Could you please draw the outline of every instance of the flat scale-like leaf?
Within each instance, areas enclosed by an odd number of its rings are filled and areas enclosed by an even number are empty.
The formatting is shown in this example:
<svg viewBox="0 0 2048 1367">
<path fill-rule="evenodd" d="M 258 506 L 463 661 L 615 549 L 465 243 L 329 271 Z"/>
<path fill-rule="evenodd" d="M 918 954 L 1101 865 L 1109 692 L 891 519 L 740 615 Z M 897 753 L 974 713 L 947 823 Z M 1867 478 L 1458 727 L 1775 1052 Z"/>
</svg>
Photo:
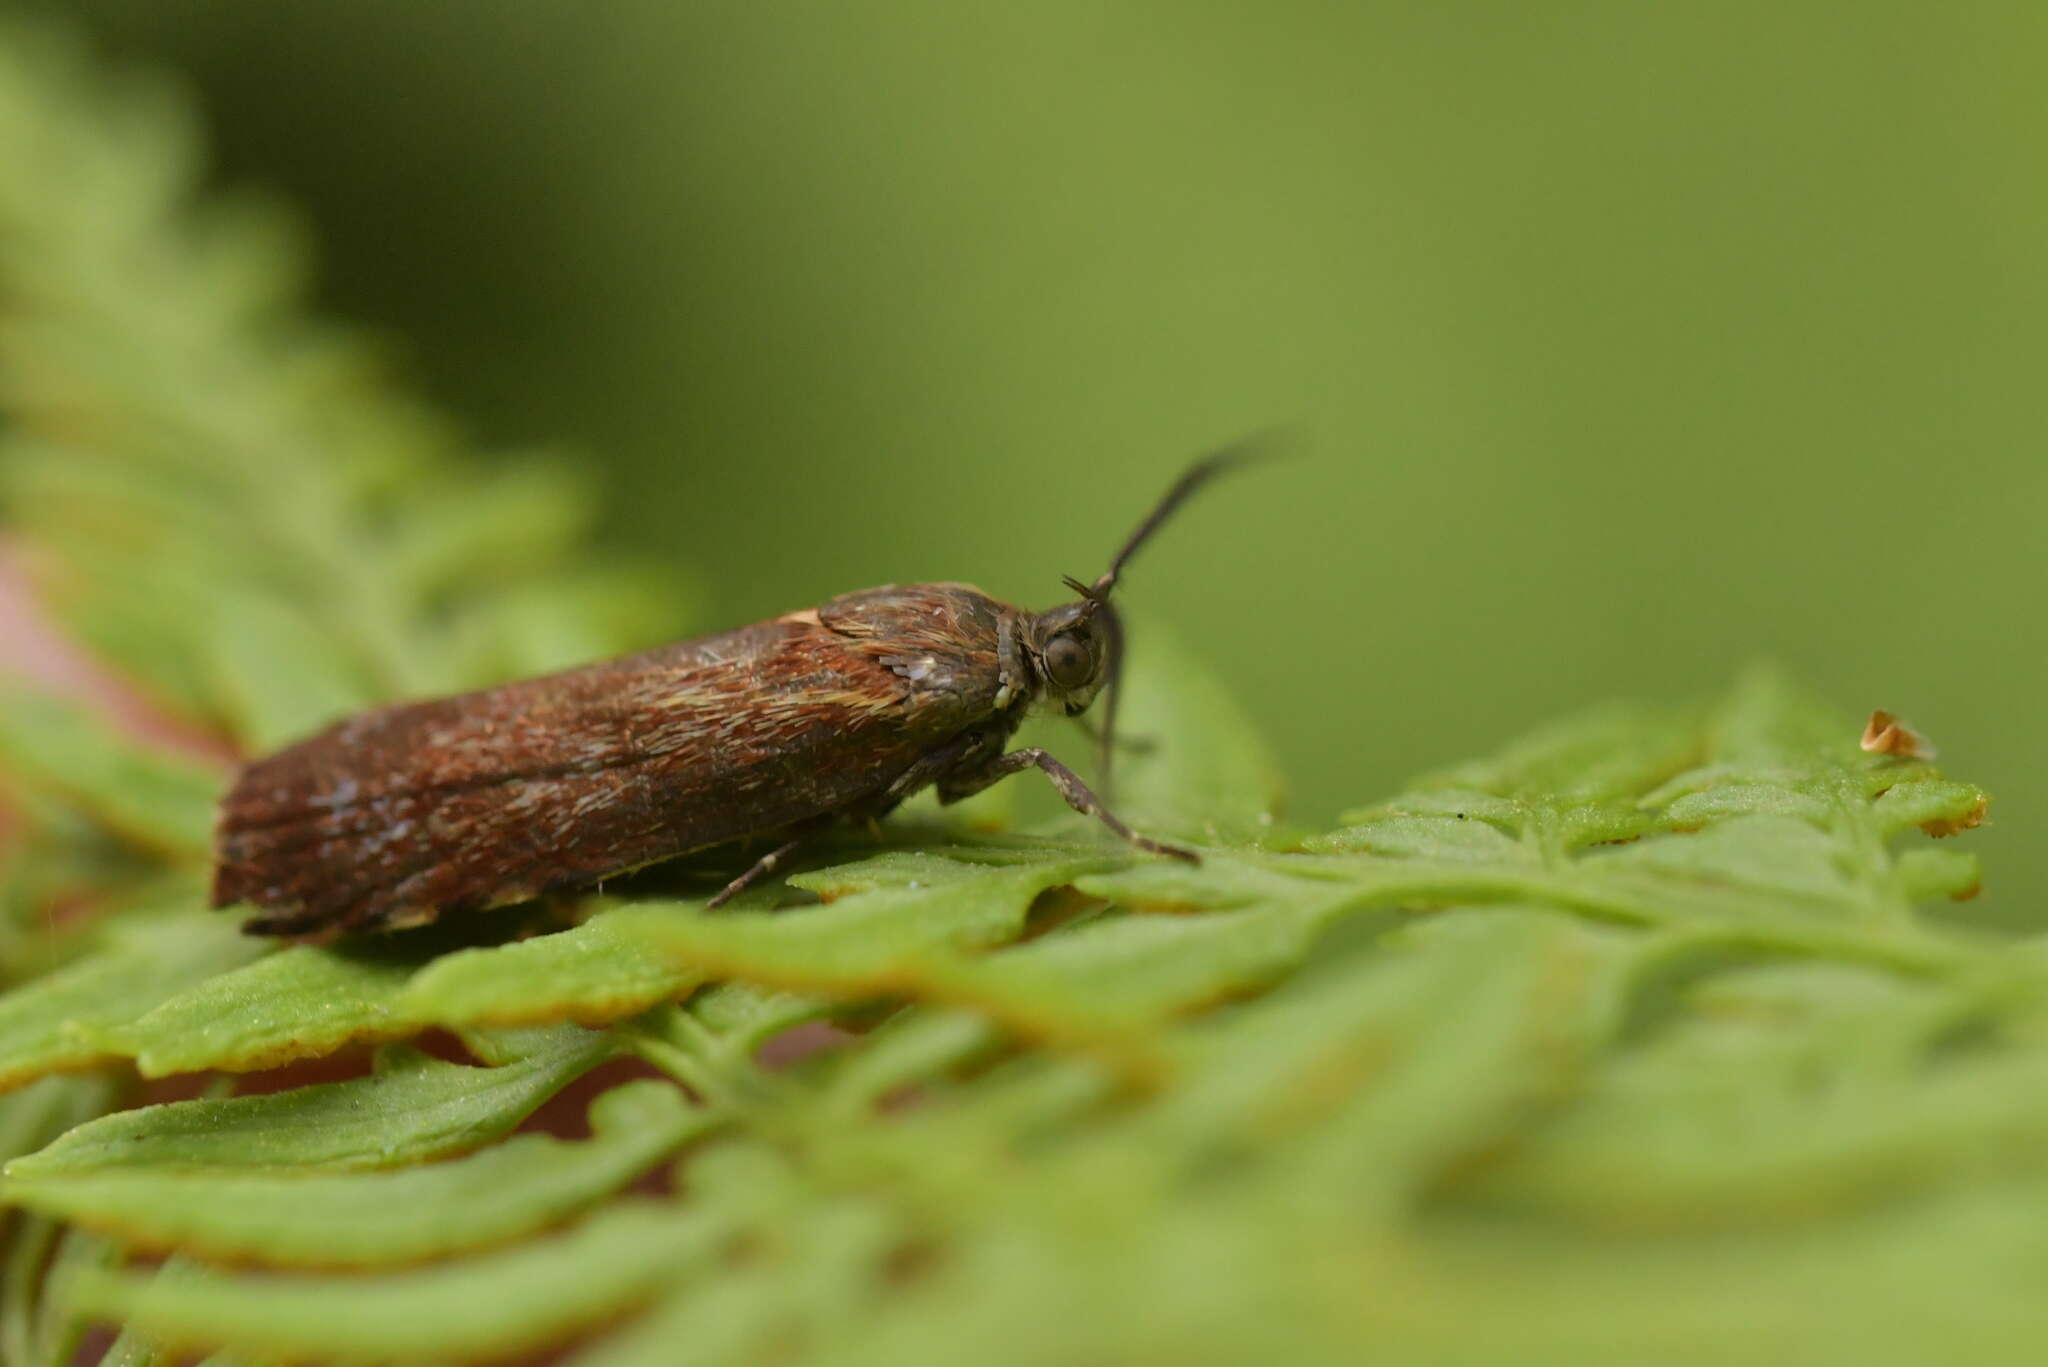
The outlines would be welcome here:
<svg viewBox="0 0 2048 1367">
<path fill-rule="evenodd" d="M 91 1032 L 90 1037 L 107 1051 L 132 1057 L 144 1076 L 161 1076 L 204 1069 L 244 1072 L 273 1068 L 298 1059 L 323 1056 L 348 1045 L 404 1039 L 429 1023 L 405 1014 L 398 1002 L 417 962 L 380 952 L 381 947 L 344 954 L 300 945 L 191 986 L 123 1024 Z"/>
<path fill-rule="evenodd" d="M 46 976 L 0 997 L 0 1090 L 51 1072 L 76 1070 L 129 1052 L 102 1032 L 133 1020 L 166 1000 L 269 953 L 271 948 L 241 935 L 224 919 L 198 913 L 144 918 L 108 928 L 98 949 Z"/>
<path fill-rule="evenodd" d="M 683 1212 L 649 1200 L 616 1204 L 561 1235 L 446 1265 L 376 1276 L 273 1276 L 158 1283 L 146 1273 L 80 1275 L 75 1284 L 79 1304 L 122 1319 L 153 1340 L 181 1347 L 204 1348 L 230 1342 L 245 1352 L 290 1360 L 363 1364 L 476 1361 L 532 1350 L 624 1313 L 713 1259 L 730 1226 L 722 1210 Z"/>
<path fill-rule="evenodd" d="M 0 688 L 0 768 L 89 812 L 116 834 L 152 852 L 183 860 L 201 859 L 207 850 L 220 776 L 195 763 L 116 739 L 110 729 L 75 707 L 9 683 Z"/>
<path fill-rule="evenodd" d="M 194 1168 L 135 1162 L 95 1169 L 30 1167 L 12 1171 L 4 1189 L 7 1201 L 101 1230 L 143 1247 L 181 1249 L 206 1257 L 314 1267 L 370 1266 L 429 1259 L 504 1242 L 558 1222 L 617 1191 L 712 1121 L 668 1083 L 641 1080 L 602 1094 L 591 1107 L 592 1138 L 577 1144 L 526 1134 L 460 1159 L 394 1169 L 315 1176 L 292 1166 Z"/>
<path fill-rule="evenodd" d="M 1126 692 L 1118 708 L 1123 753 L 1116 757 L 1114 797 L 1124 816 L 1143 830 L 1209 843 L 1259 842 L 1275 833 L 1285 786 L 1275 757 L 1243 709 L 1202 657 L 1178 642 L 1168 630 L 1146 623 L 1137 631 L 1121 686 Z"/>
<path fill-rule="evenodd" d="M 706 977 L 739 977 L 758 983 L 841 994 L 870 995 L 902 988 L 923 973 L 923 966 L 1013 940 L 1023 933 L 1030 908 L 1041 894 L 1093 871 L 1127 862 L 1122 852 L 1082 853 L 1056 846 L 1027 859 L 990 864 L 940 856 L 887 856 L 826 873 L 799 876 L 796 882 L 829 887 L 835 898 L 821 906 L 770 912 L 708 912 L 688 904 L 646 903 L 619 909 L 637 942 Z"/>
<path fill-rule="evenodd" d="M 98 1172 L 117 1167 L 279 1168 L 299 1172 L 382 1168 L 420 1162 L 474 1149 L 507 1133 L 563 1086 L 610 1055 L 615 1045 L 606 1037 L 564 1027 L 545 1041 L 528 1041 L 521 1057 L 492 1068 L 450 1064 L 403 1047 L 387 1052 L 372 1076 L 261 1095 L 185 1101 L 121 1112 L 71 1130 L 45 1147 L 6 1166 L 4 1175 L 32 1180 Z"/>
</svg>

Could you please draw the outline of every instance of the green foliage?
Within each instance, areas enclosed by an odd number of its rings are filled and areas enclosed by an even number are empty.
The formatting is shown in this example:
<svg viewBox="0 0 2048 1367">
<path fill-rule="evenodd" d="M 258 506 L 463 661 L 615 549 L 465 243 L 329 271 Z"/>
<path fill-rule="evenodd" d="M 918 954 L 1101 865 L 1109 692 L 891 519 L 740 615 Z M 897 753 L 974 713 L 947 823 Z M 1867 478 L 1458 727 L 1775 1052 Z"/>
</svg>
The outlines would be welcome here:
<svg viewBox="0 0 2048 1367">
<path fill-rule="evenodd" d="M 211 981 L 218 972 L 259 958 L 265 951 L 215 920 L 191 914 L 189 908 L 201 899 L 198 888 L 186 883 L 181 900 L 186 912 L 112 921 L 94 938 L 94 947 L 70 965 L 40 977 L 0 999 L 0 1085 L 28 1080 L 56 1070 L 77 1070 L 118 1054 L 105 1041 L 104 1030 L 132 1019 L 183 988 Z"/>
<path fill-rule="evenodd" d="M 1130 812 L 1205 845 L 1201 867 L 1136 857 L 1078 821 L 1026 836 L 912 816 L 718 912 L 675 895 L 588 896 L 568 929 L 507 941 L 503 915 L 336 950 L 265 945 L 202 906 L 206 789 L 190 763 L 55 701 L 7 704 L 0 771 L 21 817 L 8 858 L 0 1057 L 0 1360 L 64 1363 L 94 1319 L 122 1325 L 115 1362 L 223 1349 L 237 1360 L 459 1363 L 564 1349 L 583 1364 L 759 1361 L 1531 1360 L 1625 1349 L 1628 1360 L 1725 1361 L 1745 1353 L 1861 1361 L 2008 1348 L 2048 1328 L 2028 1279 L 2048 1229 L 2048 956 L 1945 926 L 1926 904 L 1976 891 L 1975 859 L 1918 838 L 1976 824 L 1984 795 L 1928 766 L 1860 754 L 1853 723 L 1762 672 L 1711 704 L 1594 710 L 1295 839 L 1275 825 L 1273 769 L 1246 720 L 1193 654 L 1141 632 L 1128 694 Z M 0 52 L 0 139 L 28 157 L 0 162 L 0 346 L 20 382 L 5 393 L 8 521 L 66 627 L 182 720 L 257 749 L 376 695 L 466 683 L 633 643 L 650 622 L 578 548 L 589 493 L 559 465 L 485 467 L 368 373 L 358 350 L 292 317 L 289 254 L 272 218 L 182 205 L 191 147 L 174 101 L 82 74 L 70 53 L 16 32 Z M 241 1094 L 220 1078 L 367 1047 L 372 1071 Z M 517 1133 L 536 1110 L 587 1074 L 588 1137 Z M 208 1095 L 150 1105 L 136 1078 L 214 1077 Z"/>
<path fill-rule="evenodd" d="M 601 1094 L 591 1111 L 592 1139 L 575 1145 L 533 1133 L 513 1138 L 467 1158 L 376 1172 L 309 1176 L 290 1154 L 273 1151 L 261 1165 L 242 1154 L 231 1168 L 193 1168 L 174 1183 L 164 1183 L 161 1161 L 80 1168 L 37 1176 L 33 1168 L 10 1174 L 10 1198 L 24 1207 L 106 1231 L 132 1244 L 189 1250 L 206 1257 L 318 1266 L 373 1266 L 434 1258 L 507 1241 L 559 1222 L 630 1183 L 710 1120 L 670 1086 L 642 1079 Z"/>
<path fill-rule="evenodd" d="M 422 1162 L 473 1149 L 505 1135 L 555 1093 L 613 1052 L 604 1038 L 566 1027 L 521 1041 L 521 1052 L 484 1069 L 452 1064 L 403 1047 L 384 1052 L 370 1076 L 260 1095 L 191 1100 L 106 1115 L 70 1130 L 7 1168 L 11 1178 L 28 1181 L 135 1166 L 162 1168 L 285 1168 L 297 1172 L 373 1169 Z M 478 1039 L 476 1052 L 488 1058 L 492 1052 Z"/>
</svg>

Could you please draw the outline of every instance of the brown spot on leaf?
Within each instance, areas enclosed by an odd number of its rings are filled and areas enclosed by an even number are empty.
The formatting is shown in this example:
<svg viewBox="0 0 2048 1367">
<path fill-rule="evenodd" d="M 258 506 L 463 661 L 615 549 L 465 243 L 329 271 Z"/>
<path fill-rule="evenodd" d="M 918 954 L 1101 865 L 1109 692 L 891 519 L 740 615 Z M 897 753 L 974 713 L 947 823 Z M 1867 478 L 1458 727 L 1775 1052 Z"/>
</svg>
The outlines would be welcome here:
<svg viewBox="0 0 2048 1367">
<path fill-rule="evenodd" d="M 1980 797 L 1973 805 L 1959 816 L 1951 818 L 1938 818 L 1921 824 L 1921 829 L 1931 837 L 1944 838 L 1981 825 L 1986 818 L 1988 811 L 1988 800 Z"/>
<path fill-rule="evenodd" d="M 755 1053 L 756 1062 L 763 1068 L 772 1071 L 786 1069 L 817 1055 L 843 1047 L 857 1038 L 855 1034 L 826 1021 L 812 1021 L 797 1025 L 766 1040 Z"/>
</svg>

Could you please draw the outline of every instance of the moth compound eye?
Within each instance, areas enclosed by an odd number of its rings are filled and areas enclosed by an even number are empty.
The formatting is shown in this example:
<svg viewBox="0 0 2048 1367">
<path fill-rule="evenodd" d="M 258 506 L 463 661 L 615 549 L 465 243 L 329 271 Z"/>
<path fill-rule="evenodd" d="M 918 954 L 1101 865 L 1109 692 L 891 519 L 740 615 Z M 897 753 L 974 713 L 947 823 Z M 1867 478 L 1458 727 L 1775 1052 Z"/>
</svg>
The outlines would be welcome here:
<svg viewBox="0 0 2048 1367">
<path fill-rule="evenodd" d="M 1046 670 L 1053 684 L 1063 690 L 1076 690 L 1086 685 L 1094 672 L 1093 656 L 1087 645 L 1076 634 L 1064 633 L 1053 637 L 1046 645 L 1043 657 Z"/>
</svg>

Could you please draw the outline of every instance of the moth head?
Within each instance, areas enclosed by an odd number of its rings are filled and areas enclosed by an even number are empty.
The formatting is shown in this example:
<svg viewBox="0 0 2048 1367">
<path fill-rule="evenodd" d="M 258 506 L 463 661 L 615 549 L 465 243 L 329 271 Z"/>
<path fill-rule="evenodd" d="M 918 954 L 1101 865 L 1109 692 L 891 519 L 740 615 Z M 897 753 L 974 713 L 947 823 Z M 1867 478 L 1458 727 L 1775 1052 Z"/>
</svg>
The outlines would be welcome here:
<svg viewBox="0 0 2048 1367">
<path fill-rule="evenodd" d="M 1033 616 L 1024 637 L 1031 661 L 1050 698 L 1062 705 L 1067 716 L 1077 716 L 1086 710 L 1113 675 L 1119 634 L 1114 609 L 1104 600 L 1085 599 L 1062 605 Z"/>
<path fill-rule="evenodd" d="M 1049 695 L 1062 704 L 1068 716 L 1079 716 L 1105 688 L 1110 689 L 1099 731 L 1099 785 L 1106 791 L 1115 742 L 1116 683 L 1121 667 L 1124 632 L 1110 597 L 1128 560 L 1194 491 L 1220 473 L 1265 453 L 1272 443 L 1269 436 L 1248 438 L 1209 455 L 1190 466 L 1127 538 L 1104 573 L 1090 584 L 1068 576 L 1064 581 L 1078 600 L 1036 615 L 1026 635 L 1032 662 Z"/>
</svg>

